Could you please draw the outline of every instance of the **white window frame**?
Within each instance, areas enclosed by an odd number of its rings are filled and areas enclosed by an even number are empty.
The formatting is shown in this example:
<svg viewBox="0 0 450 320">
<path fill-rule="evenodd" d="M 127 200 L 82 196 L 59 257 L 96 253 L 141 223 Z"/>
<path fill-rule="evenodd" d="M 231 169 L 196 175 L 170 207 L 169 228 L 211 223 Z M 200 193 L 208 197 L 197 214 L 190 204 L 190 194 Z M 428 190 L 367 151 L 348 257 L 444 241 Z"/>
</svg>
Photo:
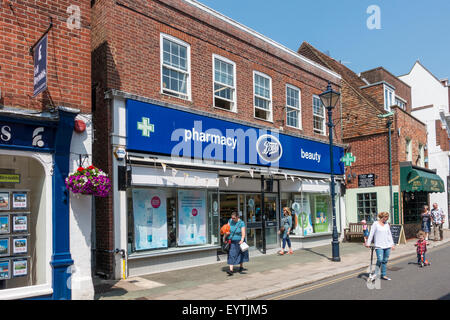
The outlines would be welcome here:
<svg viewBox="0 0 450 320">
<path fill-rule="evenodd" d="M 183 41 L 170 35 L 164 33 L 160 33 L 160 89 L 161 87 L 160 94 L 166 95 L 184 100 L 192 101 L 191 88 L 191 67 L 190 48 L 190 44 Z M 164 39 L 177 43 L 179 45 L 186 47 L 186 55 L 187 59 L 186 63 L 187 71 L 179 69 L 172 66 L 164 65 L 164 60 L 163 51 L 164 53 L 163 43 Z M 183 93 L 168 89 L 163 88 L 163 67 L 187 74 L 186 86 L 186 97 L 184 93 Z M 165 91 L 171 92 L 169 93 L 163 91 Z"/>
<path fill-rule="evenodd" d="M 396 95 L 394 99 L 395 103 L 395 105 L 398 105 L 402 110 L 406 110 L 406 101 L 400 97 Z M 401 103 L 401 105 L 397 103 L 397 101 Z"/>
<path fill-rule="evenodd" d="M 213 91 L 213 104 L 214 108 L 218 108 L 218 109 L 232 112 L 237 113 L 237 88 L 236 67 L 236 63 L 226 58 L 216 54 L 212 54 L 212 75 L 213 87 L 212 85 Z M 233 89 L 233 100 L 229 100 L 221 97 L 218 98 L 223 100 L 232 102 L 233 106 L 231 110 L 223 109 L 225 108 L 216 107 L 215 102 L 215 98 L 216 98 L 214 90 L 215 80 L 215 59 L 221 60 L 226 63 L 232 64 L 233 66 L 233 79 L 234 87 L 231 87 L 225 84 L 218 82 L 220 84 L 228 87 L 232 89 Z"/>
<path fill-rule="evenodd" d="M 301 91 L 298 87 L 288 84 L 286 84 L 286 126 L 302 130 L 302 125 L 301 106 Z M 299 103 L 298 108 L 291 106 L 289 106 L 287 102 L 288 98 L 287 92 L 288 88 L 298 91 L 298 97 Z M 298 112 L 298 126 L 292 126 L 288 124 L 288 113 L 289 109 L 296 109 Z"/>
<path fill-rule="evenodd" d="M 263 73 L 258 71 L 253 71 L 253 100 L 254 118 L 260 120 L 271 122 L 273 122 L 273 113 L 272 94 L 272 78 L 266 74 Z M 256 98 L 255 85 L 255 81 L 256 75 L 267 78 L 269 79 L 270 95 L 269 105 L 270 107 L 268 110 L 259 108 L 256 107 L 255 98 Z M 263 111 L 269 112 L 269 119 L 264 119 L 257 117 L 256 116 L 256 109 L 265 110 Z M 266 97 L 258 96 L 258 98 L 265 99 L 263 100 L 268 100 Z"/>
<path fill-rule="evenodd" d="M 390 87 L 386 85 L 383 86 L 384 104 L 384 109 L 389 112 L 391 111 L 391 105 L 392 107 L 395 103 L 395 90 L 394 90 Z M 388 96 L 389 92 L 391 94 L 391 98 L 389 102 Z"/>
<path fill-rule="evenodd" d="M 408 138 L 406 138 L 406 149 L 405 147 L 406 155 L 406 161 L 412 161 L 412 140 Z"/>
<path fill-rule="evenodd" d="M 326 124 L 326 114 L 325 105 L 324 107 L 319 96 L 317 95 L 313 95 L 312 99 L 312 103 L 313 119 L 312 117 L 313 123 L 313 132 L 317 134 L 324 135 L 324 136 L 327 135 Z M 315 132 L 319 130 L 314 127 L 314 118 L 316 115 L 314 112 L 314 98 L 317 98 L 320 102 L 322 106 L 323 110 L 323 122 L 322 120 L 323 126 L 323 132 Z"/>
</svg>

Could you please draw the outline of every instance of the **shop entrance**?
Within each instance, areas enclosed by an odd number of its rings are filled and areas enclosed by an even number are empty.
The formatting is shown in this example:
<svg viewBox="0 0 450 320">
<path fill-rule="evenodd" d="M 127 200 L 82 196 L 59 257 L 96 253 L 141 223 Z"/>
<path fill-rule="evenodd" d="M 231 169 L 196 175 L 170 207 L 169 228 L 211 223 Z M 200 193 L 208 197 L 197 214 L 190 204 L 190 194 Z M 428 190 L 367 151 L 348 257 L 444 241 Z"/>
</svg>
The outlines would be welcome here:
<svg viewBox="0 0 450 320">
<path fill-rule="evenodd" d="M 277 228 L 278 224 L 277 200 L 278 200 L 276 195 L 265 194 L 264 203 L 264 212 L 266 217 L 265 232 L 263 235 L 261 207 L 261 194 L 248 194 L 220 193 L 220 212 L 221 226 L 227 223 L 231 217 L 231 212 L 236 211 L 240 214 L 240 218 L 246 223 L 246 240 L 251 249 L 255 249 L 261 251 L 263 250 L 263 242 L 265 237 L 267 250 L 278 246 Z"/>
</svg>

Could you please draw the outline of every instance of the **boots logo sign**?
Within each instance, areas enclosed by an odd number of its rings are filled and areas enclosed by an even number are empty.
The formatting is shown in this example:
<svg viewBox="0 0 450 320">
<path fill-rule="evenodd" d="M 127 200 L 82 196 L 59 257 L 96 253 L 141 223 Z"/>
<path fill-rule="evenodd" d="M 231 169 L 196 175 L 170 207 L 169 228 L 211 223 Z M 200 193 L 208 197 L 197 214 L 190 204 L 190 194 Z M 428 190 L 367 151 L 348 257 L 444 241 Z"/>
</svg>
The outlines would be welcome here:
<svg viewBox="0 0 450 320">
<path fill-rule="evenodd" d="M 282 146 L 279 140 L 274 136 L 269 134 L 265 134 L 260 136 L 257 141 L 256 145 L 256 149 L 260 157 L 264 160 L 271 163 L 276 162 L 281 158 L 282 154 Z"/>
</svg>

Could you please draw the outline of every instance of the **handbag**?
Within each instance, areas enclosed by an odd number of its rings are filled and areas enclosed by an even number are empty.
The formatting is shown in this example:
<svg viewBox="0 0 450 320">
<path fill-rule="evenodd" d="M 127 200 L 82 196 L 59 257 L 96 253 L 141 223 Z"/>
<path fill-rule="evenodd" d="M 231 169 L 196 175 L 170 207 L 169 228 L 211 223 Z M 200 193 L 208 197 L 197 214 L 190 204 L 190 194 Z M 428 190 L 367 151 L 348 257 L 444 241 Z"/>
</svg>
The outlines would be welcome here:
<svg viewBox="0 0 450 320">
<path fill-rule="evenodd" d="M 228 253 L 230 249 L 231 245 L 231 240 L 224 240 L 222 244 L 222 251 Z M 230 238 L 234 235 L 237 229 L 236 227 L 233 233 L 233 234 Z"/>
<path fill-rule="evenodd" d="M 247 251 L 249 247 L 247 243 L 245 242 L 243 242 L 240 244 L 240 248 L 242 252 L 243 252 Z"/>
</svg>

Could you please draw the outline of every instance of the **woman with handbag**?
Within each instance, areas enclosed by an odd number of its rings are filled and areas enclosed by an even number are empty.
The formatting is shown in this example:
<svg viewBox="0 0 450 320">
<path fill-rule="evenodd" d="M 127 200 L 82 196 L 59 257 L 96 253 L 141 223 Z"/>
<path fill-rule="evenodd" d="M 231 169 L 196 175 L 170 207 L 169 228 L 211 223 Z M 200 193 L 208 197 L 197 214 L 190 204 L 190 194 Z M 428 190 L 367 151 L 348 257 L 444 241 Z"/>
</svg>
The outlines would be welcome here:
<svg viewBox="0 0 450 320">
<path fill-rule="evenodd" d="M 282 249 L 278 252 L 280 255 L 284 255 L 285 251 L 286 242 L 287 242 L 289 249 L 288 254 L 293 254 L 293 251 L 291 246 L 291 242 L 289 236 L 290 231 L 292 227 L 292 221 L 291 210 L 287 207 L 283 207 L 283 212 L 284 216 L 281 221 L 280 236 L 282 239 Z"/>
<path fill-rule="evenodd" d="M 231 240 L 230 246 L 229 248 L 227 262 L 229 266 L 229 271 L 227 271 L 228 276 L 233 276 L 233 266 L 239 264 L 240 266 L 239 272 L 241 273 L 245 270 L 243 263 L 249 261 L 249 257 L 248 250 L 242 251 L 241 249 L 241 245 L 244 241 L 246 233 L 245 223 L 240 219 L 237 212 L 232 212 L 230 221 L 229 222 L 230 228 L 229 232 L 225 233 L 226 240 Z"/>
</svg>

